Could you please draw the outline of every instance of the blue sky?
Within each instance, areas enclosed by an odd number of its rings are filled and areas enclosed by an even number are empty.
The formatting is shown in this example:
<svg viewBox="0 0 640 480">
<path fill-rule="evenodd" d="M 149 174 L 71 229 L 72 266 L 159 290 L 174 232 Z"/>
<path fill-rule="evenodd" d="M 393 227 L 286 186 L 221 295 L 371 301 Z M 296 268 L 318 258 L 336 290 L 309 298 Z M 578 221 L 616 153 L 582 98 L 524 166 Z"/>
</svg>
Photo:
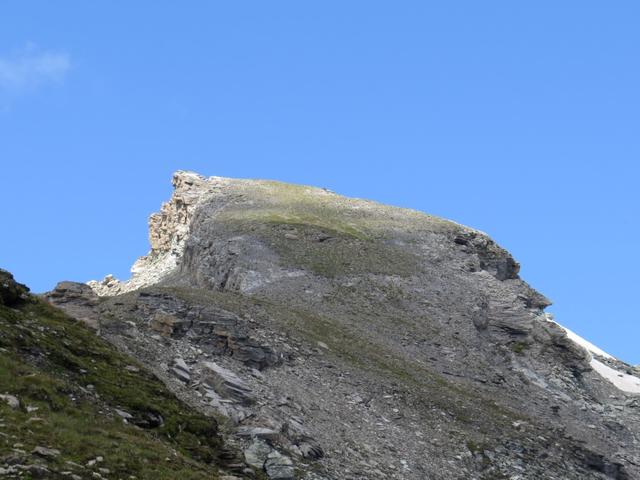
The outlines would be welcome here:
<svg viewBox="0 0 640 480">
<path fill-rule="evenodd" d="M 37 291 L 49 290 L 59 279 L 88 280 L 110 273 L 125 278 L 134 259 L 148 250 L 146 219 L 171 194 L 170 175 L 176 169 L 191 169 L 207 175 L 277 179 L 326 187 L 345 194 L 428 211 L 486 231 L 522 262 L 522 277 L 553 300 L 556 319 L 610 352 L 632 363 L 640 363 L 638 308 L 639 235 L 640 125 L 640 4 L 635 1 L 457 1 L 190 2 L 58 1 L 4 1 L 0 6 L 0 153 L 2 188 L 0 264 Z"/>
</svg>

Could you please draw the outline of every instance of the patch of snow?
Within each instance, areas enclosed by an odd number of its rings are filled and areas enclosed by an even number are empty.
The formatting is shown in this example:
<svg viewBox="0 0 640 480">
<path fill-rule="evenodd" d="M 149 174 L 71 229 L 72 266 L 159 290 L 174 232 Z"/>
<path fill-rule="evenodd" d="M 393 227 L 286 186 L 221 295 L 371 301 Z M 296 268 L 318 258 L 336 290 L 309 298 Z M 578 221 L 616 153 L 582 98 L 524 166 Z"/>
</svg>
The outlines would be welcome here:
<svg viewBox="0 0 640 480">
<path fill-rule="evenodd" d="M 554 321 L 551 315 L 547 313 L 547 320 L 554 323 L 564 330 L 570 340 L 587 350 L 591 356 L 590 365 L 598 374 L 611 383 L 620 390 L 629 393 L 640 394 L 640 378 L 634 376 L 613 368 L 594 358 L 594 355 L 608 359 L 616 360 L 614 357 L 572 331 Z"/>
<path fill-rule="evenodd" d="M 619 371 L 608 366 L 594 358 L 593 357 L 590 363 L 593 369 L 619 389 L 626 392 L 640 394 L 640 378 Z"/>
<path fill-rule="evenodd" d="M 613 359 L 614 357 L 580 336 L 575 333 L 567 328 L 563 326 L 558 324 L 566 332 L 568 337 L 573 341 L 584 348 L 592 354 L 606 358 Z"/>
</svg>

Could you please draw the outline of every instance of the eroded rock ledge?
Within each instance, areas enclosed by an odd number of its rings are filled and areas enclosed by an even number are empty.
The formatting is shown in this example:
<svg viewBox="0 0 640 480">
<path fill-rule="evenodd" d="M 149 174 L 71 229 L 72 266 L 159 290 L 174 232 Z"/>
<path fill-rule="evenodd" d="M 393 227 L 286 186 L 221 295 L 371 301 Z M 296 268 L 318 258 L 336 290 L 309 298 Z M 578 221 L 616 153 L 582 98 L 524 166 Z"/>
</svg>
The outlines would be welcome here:
<svg viewBox="0 0 640 480">
<path fill-rule="evenodd" d="M 225 179 L 218 177 L 205 177 L 193 172 L 178 171 L 173 174 L 172 182 L 174 189 L 171 199 L 163 204 L 159 212 L 152 213 L 149 218 L 149 238 L 151 249 L 148 254 L 139 258 L 131 268 L 132 276 L 129 280 L 121 281 L 109 274 L 101 281 L 92 280 L 86 283 L 100 296 L 111 296 L 120 294 L 157 283 L 175 269 L 184 249 L 185 242 L 189 234 L 189 225 L 198 205 L 207 198 L 207 194 L 218 186 L 225 183 Z"/>
</svg>

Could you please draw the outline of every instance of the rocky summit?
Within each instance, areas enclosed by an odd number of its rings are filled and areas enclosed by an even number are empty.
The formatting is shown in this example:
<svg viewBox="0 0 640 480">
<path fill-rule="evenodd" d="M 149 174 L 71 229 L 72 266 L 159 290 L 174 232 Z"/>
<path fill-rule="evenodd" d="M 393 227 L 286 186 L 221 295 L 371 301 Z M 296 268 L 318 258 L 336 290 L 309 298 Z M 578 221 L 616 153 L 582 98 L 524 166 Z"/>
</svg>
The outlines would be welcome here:
<svg viewBox="0 0 640 480">
<path fill-rule="evenodd" d="M 83 324 L 99 340 L 116 348 L 123 378 L 146 370 L 198 419 L 211 418 L 215 455 L 205 458 L 206 442 L 192 438 L 185 449 L 171 432 L 166 441 L 184 458 L 219 466 L 216 475 L 196 462 L 192 478 L 232 478 L 331 480 L 382 479 L 420 480 L 431 479 L 568 479 L 640 479 L 640 372 L 563 328 L 545 310 L 551 303 L 519 277 L 519 266 L 512 256 L 482 232 L 423 213 L 340 196 L 329 190 L 270 181 L 204 177 L 191 172 L 178 172 L 173 176 L 174 194 L 149 220 L 151 251 L 133 265 L 131 279 L 122 282 L 111 276 L 86 284 L 63 281 L 43 298 Z M 151 409 L 120 408 L 110 396 L 113 414 L 145 430 L 162 429 L 166 418 L 163 404 Z M 5 295 L 12 303 L 28 295 L 23 287 L 14 287 Z M 4 394 L 19 398 L 9 384 L 0 386 Z M 159 478 L 140 470 L 136 478 Z M 99 471 L 103 478 L 128 478 Z M 50 441 L 45 448 L 64 450 Z M 12 409 L 8 399 L 0 414 Z"/>
</svg>

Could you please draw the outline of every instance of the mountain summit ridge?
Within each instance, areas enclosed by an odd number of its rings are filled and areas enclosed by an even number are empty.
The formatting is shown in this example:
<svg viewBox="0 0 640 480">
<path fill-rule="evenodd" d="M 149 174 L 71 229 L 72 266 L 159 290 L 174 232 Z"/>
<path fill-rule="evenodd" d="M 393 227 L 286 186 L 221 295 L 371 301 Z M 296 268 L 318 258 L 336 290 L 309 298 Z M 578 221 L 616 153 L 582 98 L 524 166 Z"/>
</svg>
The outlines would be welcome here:
<svg viewBox="0 0 640 480">
<path fill-rule="evenodd" d="M 111 278 L 89 285 L 63 283 L 47 296 L 51 302 L 94 324 L 99 334 L 152 369 L 184 401 L 229 419 L 229 440 L 244 450 L 246 460 L 272 478 L 375 479 L 605 479 L 640 479 L 640 404 L 637 369 L 603 353 L 554 322 L 545 309 L 551 303 L 519 277 L 519 266 L 512 256 L 483 232 L 424 213 L 341 196 L 324 189 L 265 180 L 239 180 L 176 172 L 173 196 L 150 220 L 151 251 L 134 264 L 132 279 L 120 283 Z"/>
<path fill-rule="evenodd" d="M 487 234 L 478 230 L 413 209 L 389 206 L 373 201 L 341 196 L 325 188 L 286 183 L 270 180 L 242 179 L 214 176 L 207 177 L 192 171 L 178 170 L 172 175 L 172 183 L 174 190 L 170 199 L 162 204 L 160 211 L 151 214 L 148 221 L 150 250 L 147 254 L 137 259 L 131 268 L 132 277 L 122 282 L 109 274 L 101 281 L 91 280 L 86 283 L 100 296 L 114 295 L 157 283 L 177 267 L 178 262 L 184 251 L 184 247 L 189 234 L 189 225 L 197 208 L 214 195 L 242 195 L 239 191 L 254 188 L 282 186 L 283 188 L 301 189 L 312 195 L 323 196 L 332 196 L 351 203 L 353 208 L 375 209 L 377 207 L 404 213 L 415 220 L 420 218 L 434 220 L 453 226 L 457 226 L 467 234 L 480 235 L 489 238 Z M 515 273 L 520 268 L 514 260 Z"/>
<path fill-rule="evenodd" d="M 250 183 L 273 182 L 268 180 L 238 179 L 216 176 L 207 177 L 193 171 L 177 170 L 172 177 L 173 193 L 169 201 L 163 203 L 159 212 L 152 213 L 149 218 L 149 233 L 150 251 L 135 262 L 131 268 L 132 278 L 121 281 L 108 274 L 102 281 L 92 280 L 86 283 L 100 296 L 116 295 L 158 283 L 177 268 L 189 235 L 189 225 L 198 206 L 216 191 L 220 192 L 224 187 L 236 182 Z M 590 352 L 598 356 L 608 357 L 612 356 L 560 324 L 567 333 L 570 339 Z M 447 220 L 445 221 L 458 225 L 472 233 L 478 234 L 489 238 L 487 234 L 479 230 Z M 299 187 L 330 194 L 335 193 L 323 188 L 299 185 Z M 424 213 L 420 211 L 398 207 L 391 207 L 410 212 Z M 363 200 L 356 198 L 348 198 L 355 202 Z M 516 274 L 520 266 L 515 262 Z M 378 202 L 367 202 L 374 204 Z"/>
</svg>

